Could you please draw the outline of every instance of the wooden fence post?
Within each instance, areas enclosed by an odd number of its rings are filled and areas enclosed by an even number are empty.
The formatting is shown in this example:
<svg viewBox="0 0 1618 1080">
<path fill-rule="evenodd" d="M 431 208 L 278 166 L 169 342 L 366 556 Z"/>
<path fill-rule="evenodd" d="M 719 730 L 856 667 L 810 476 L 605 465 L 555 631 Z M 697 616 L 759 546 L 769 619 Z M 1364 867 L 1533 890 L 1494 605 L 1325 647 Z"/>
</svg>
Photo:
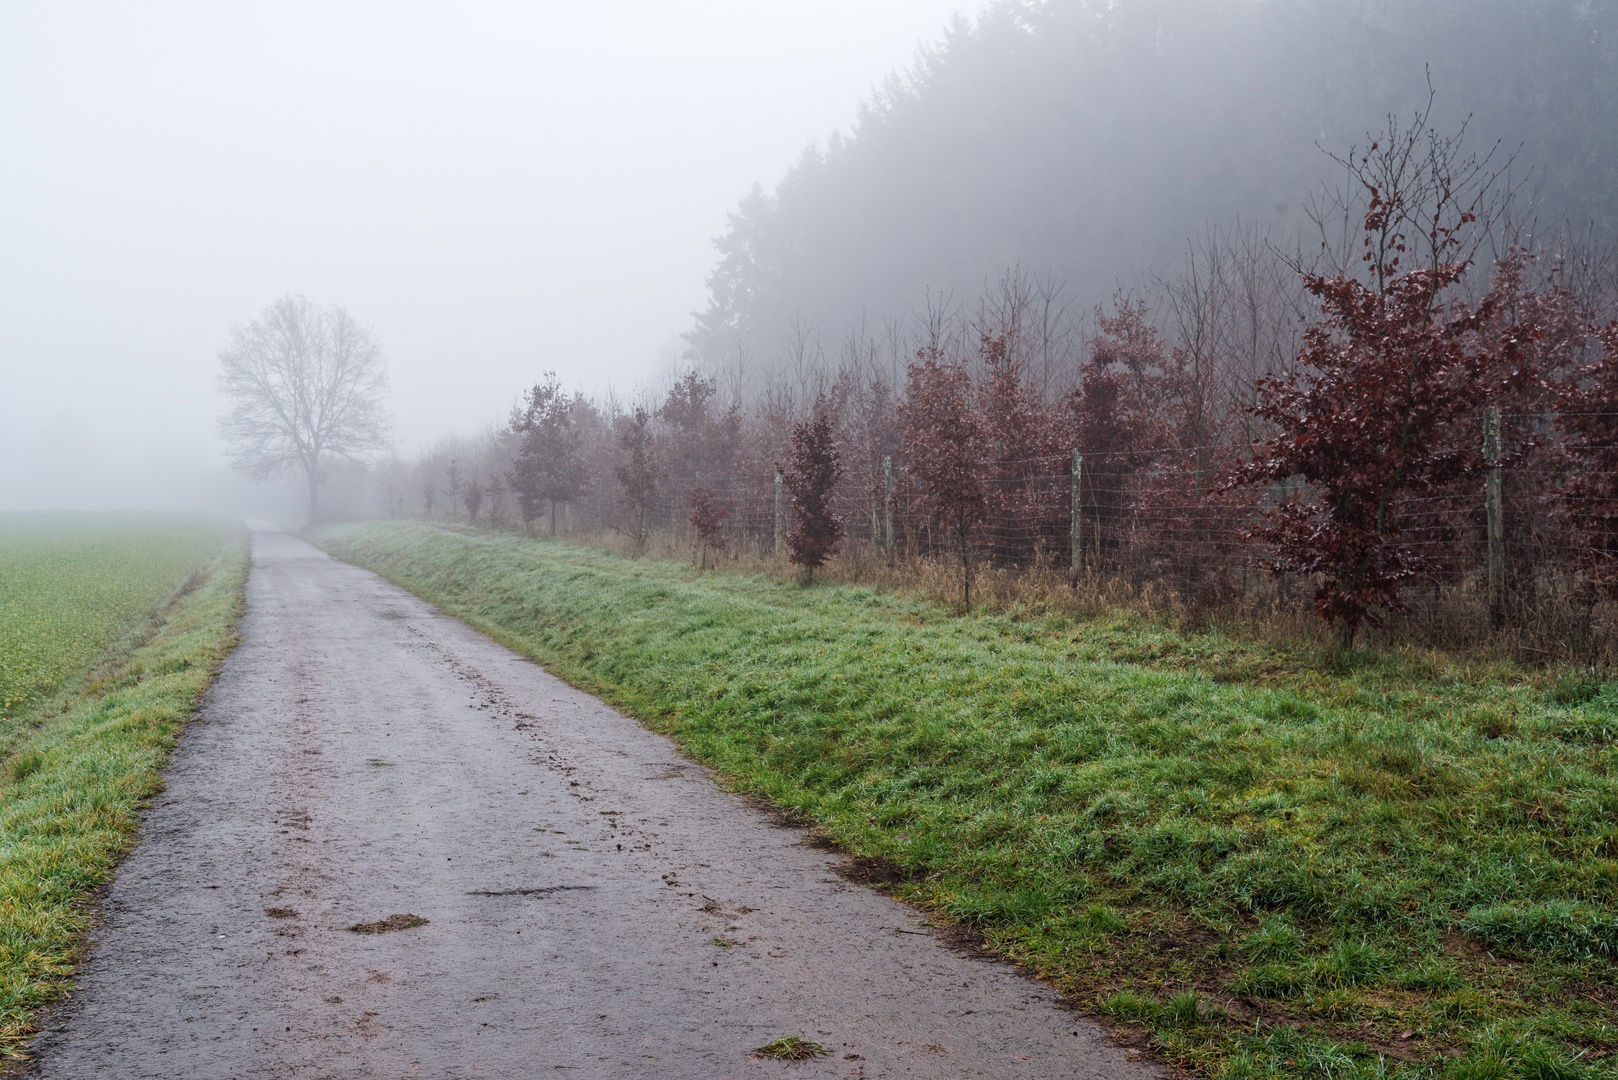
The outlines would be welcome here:
<svg viewBox="0 0 1618 1080">
<path fill-rule="evenodd" d="M 883 497 L 883 532 L 888 564 L 892 566 L 894 542 L 892 506 L 892 456 L 884 456 L 883 463 L 884 492 Z"/>
<path fill-rule="evenodd" d="M 781 472 L 777 470 L 774 476 L 774 553 L 777 557 L 781 555 L 783 519 L 782 491 L 783 479 Z"/>
<path fill-rule="evenodd" d="M 1485 484 L 1487 547 L 1488 594 L 1491 625 L 1497 629 L 1505 625 L 1505 568 L 1503 534 L 1502 471 L 1498 466 L 1487 469 Z M 1486 462 L 1498 462 L 1502 456 L 1499 426 L 1499 412 L 1493 405 L 1485 409 L 1483 451 Z"/>
<path fill-rule="evenodd" d="M 1081 474 L 1082 468 L 1082 455 L 1079 449 L 1075 448 L 1073 454 L 1071 486 L 1070 559 L 1071 584 L 1076 587 L 1083 559 L 1082 552 Z"/>
</svg>

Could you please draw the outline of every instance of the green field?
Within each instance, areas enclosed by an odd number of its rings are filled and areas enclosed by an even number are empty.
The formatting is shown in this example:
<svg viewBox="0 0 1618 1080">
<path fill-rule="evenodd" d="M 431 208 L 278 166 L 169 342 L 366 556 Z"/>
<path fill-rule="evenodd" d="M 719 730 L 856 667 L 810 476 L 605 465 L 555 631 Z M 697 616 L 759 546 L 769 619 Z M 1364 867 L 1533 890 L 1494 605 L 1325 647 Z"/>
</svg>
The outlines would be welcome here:
<svg viewBox="0 0 1618 1080">
<path fill-rule="evenodd" d="M 402 522 L 328 528 L 319 541 L 337 555 L 374 569 L 670 734 L 734 785 L 803 815 L 851 852 L 893 861 L 903 896 L 982 935 L 1088 1009 L 1151 1041 L 1163 1058 L 1203 1074 L 1231 1077 L 1383 1075 L 1534 1078 L 1618 1075 L 1618 755 L 1618 688 L 1592 678 L 1412 655 L 1329 658 L 1164 631 L 1126 616 L 1086 623 L 1016 612 L 958 617 L 935 605 L 852 588 L 723 575 L 506 535 L 463 535 Z"/>
<path fill-rule="evenodd" d="M 0 1055 L 17 1061 L 33 1029 L 33 1011 L 67 993 L 93 911 L 84 902 L 90 891 L 106 883 L 133 835 L 144 801 L 161 788 L 160 771 L 176 738 L 231 644 L 247 568 L 247 547 L 216 524 L 174 518 L 0 516 L 0 656 L 6 680 L 5 767 L 0 773 Z"/>
<path fill-rule="evenodd" d="M 27 711 L 83 674 L 152 612 L 153 608 L 189 576 L 223 542 L 220 522 L 122 515 L 16 514 L 0 514 L 0 721 Z"/>
</svg>

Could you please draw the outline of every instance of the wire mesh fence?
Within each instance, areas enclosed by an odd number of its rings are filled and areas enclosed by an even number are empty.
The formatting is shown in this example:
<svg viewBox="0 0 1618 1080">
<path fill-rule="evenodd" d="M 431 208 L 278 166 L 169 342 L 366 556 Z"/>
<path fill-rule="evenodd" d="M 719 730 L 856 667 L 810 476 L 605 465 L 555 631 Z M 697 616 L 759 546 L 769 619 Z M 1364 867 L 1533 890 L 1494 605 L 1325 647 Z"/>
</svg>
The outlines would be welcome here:
<svg viewBox="0 0 1618 1080">
<path fill-rule="evenodd" d="M 1285 611 L 1306 617 L 1318 578 L 1277 571 L 1276 553 L 1257 537 L 1278 506 L 1308 502 L 1315 493 L 1299 481 L 1244 488 L 1225 483 L 1243 450 L 1229 446 L 1151 448 L 1087 456 L 1074 450 L 984 463 L 980 474 L 981 514 L 964 536 L 938 519 L 905 463 L 890 457 L 874 469 L 850 470 L 838 482 L 832 500 L 844 530 L 843 553 L 860 564 L 899 568 L 921 562 L 968 565 L 976 571 L 1070 587 L 1101 581 L 1157 596 L 1162 603 L 1201 617 Z M 1413 569 L 1401 592 L 1402 610 L 1385 611 L 1385 633 L 1408 641 L 1461 643 L 1504 634 L 1526 653 L 1604 659 L 1611 653 L 1618 543 L 1618 500 L 1572 482 L 1606 465 L 1607 450 L 1541 446 L 1504 460 L 1501 467 L 1447 489 L 1399 494 L 1386 506 L 1386 535 L 1400 545 Z M 706 493 L 722 518 L 712 535 L 716 548 L 784 561 L 792 511 L 790 495 L 772 465 L 720 475 L 659 476 L 644 514 L 626 504 L 621 485 L 608 475 L 597 478 L 585 496 L 562 509 L 562 525 L 568 532 L 656 530 L 668 546 L 697 553 L 704 540 L 692 522 L 693 494 Z"/>
</svg>

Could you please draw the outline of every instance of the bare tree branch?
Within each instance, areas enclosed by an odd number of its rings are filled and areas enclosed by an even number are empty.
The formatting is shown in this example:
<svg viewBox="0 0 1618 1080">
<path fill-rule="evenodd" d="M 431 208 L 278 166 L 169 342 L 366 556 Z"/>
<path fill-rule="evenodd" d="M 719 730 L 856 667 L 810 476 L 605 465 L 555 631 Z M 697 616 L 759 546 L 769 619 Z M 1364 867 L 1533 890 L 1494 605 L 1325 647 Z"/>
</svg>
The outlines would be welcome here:
<svg viewBox="0 0 1618 1080">
<path fill-rule="evenodd" d="M 309 486 L 311 522 L 316 518 L 322 464 L 332 456 L 360 462 L 389 445 L 390 419 L 382 406 L 387 390 L 386 364 L 379 341 L 370 329 L 359 326 L 341 306 L 322 307 L 304 297 L 287 295 L 265 309 L 258 320 L 232 328 L 228 344 L 220 351 L 220 389 L 233 405 L 219 420 L 219 431 L 230 445 L 228 453 L 234 467 L 259 481 L 292 469 L 303 471 Z"/>
</svg>

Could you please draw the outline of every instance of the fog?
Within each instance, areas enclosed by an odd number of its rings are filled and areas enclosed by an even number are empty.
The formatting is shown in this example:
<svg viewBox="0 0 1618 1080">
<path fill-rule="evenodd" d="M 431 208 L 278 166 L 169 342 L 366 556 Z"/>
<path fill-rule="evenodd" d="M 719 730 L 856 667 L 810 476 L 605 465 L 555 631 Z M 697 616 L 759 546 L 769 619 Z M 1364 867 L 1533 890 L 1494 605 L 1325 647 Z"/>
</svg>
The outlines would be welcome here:
<svg viewBox="0 0 1618 1080">
<path fill-rule="evenodd" d="M 495 419 L 545 369 L 591 391 L 632 384 L 669 362 L 698 309 L 727 212 L 755 181 L 771 186 L 808 144 L 852 124 L 859 99 L 940 32 L 962 0 L 830 0 L 767 4 L 706 2 L 698 4 L 9 4 L 0 9 L 0 374 L 0 509 L 111 505 L 248 507 L 276 496 L 228 475 L 215 434 L 217 353 L 230 327 L 292 291 L 344 306 L 383 340 L 391 369 L 399 452 Z"/>
<path fill-rule="evenodd" d="M 502 476 L 491 428 L 548 371 L 614 424 L 628 402 L 656 408 L 683 372 L 770 431 L 839 378 L 885 395 L 945 322 L 965 342 L 1007 311 L 1041 297 L 1046 348 L 1040 393 L 1075 388 L 1101 309 L 1139 302 L 1165 334 L 1174 294 L 1199 291 L 1196 258 L 1221 259 L 1296 300 L 1298 251 L 1324 249 L 1315 207 L 1334 205 L 1351 151 L 1399 116 L 1485 156 L 1502 212 L 1479 270 L 1514 244 L 1605 319 L 1618 305 L 1618 1 L 1598 0 L 843 0 L 817 3 L 545 4 L 9 5 L 0 16 L 0 507 L 195 506 L 297 513 L 297 481 L 257 488 L 226 470 L 217 434 L 219 350 L 232 330 L 289 293 L 343 308 L 381 343 L 391 368 L 396 478 L 490 446 L 484 480 Z M 399 503 L 406 482 L 377 474 L 331 478 L 354 513 Z M 1269 315 L 1280 362 L 1308 309 L 1276 302 Z"/>
</svg>

